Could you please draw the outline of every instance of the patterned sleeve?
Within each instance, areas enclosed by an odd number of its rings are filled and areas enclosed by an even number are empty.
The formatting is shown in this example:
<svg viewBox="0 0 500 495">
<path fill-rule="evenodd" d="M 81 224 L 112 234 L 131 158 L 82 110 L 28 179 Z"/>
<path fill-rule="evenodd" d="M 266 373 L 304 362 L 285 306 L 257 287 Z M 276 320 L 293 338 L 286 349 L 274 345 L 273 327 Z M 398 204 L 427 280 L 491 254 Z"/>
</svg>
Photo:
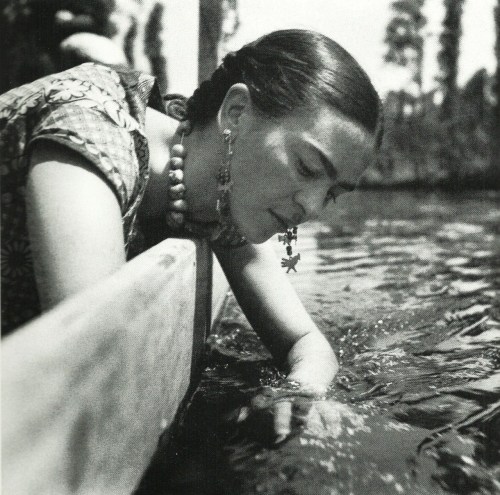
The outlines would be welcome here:
<svg viewBox="0 0 500 495">
<path fill-rule="evenodd" d="M 102 173 L 117 196 L 123 215 L 127 212 L 133 202 L 141 172 L 136 151 L 137 134 L 142 135 L 142 131 L 138 122 L 130 115 L 123 88 L 119 84 L 119 77 L 114 78 L 111 70 L 97 69 L 93 80 L 79 78 L 74 76 L 49 81 L 44 89 L 44 103 L 39 112 L 40 118 L 33 129 L 28 146 L 40 140 L 50 140 L 61 144 L 81 154 Z"/>
</svg>

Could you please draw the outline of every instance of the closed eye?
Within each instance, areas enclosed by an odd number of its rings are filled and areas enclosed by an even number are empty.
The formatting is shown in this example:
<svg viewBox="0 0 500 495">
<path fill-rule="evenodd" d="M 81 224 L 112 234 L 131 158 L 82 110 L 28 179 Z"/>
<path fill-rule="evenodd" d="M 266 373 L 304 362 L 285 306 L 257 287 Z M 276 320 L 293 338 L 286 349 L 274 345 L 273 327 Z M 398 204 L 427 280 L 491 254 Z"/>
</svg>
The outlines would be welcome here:
<svg viewBox="0 0 500 495">
<path fill-rule="evenodd" d="M 303 161 L 299 159 L 298 162 L 298 166 L 297 166 L 299 174 L 305 177 L 310 178 L 315 177 L 316 175 L 315 171 L 311 170 L 310 168 L 305 165 Z"/>
</svg>

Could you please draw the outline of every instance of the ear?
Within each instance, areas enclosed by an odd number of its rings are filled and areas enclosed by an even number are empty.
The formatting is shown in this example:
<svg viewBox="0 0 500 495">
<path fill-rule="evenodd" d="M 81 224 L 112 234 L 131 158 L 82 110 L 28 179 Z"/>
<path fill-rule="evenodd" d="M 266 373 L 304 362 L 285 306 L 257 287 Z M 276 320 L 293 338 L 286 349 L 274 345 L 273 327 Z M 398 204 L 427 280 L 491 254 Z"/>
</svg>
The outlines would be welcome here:
<svg viewBox="0 0 500 495">
<path fill-rule="evenodd" d="M 243 83 L 237 83 L 230 87 L 226 94 L 219 110 L 217 118 L 220 134 L 226 129 L 232 130 L 231 131 L 233 138 L 235 138 L 241 130 L 245 117 L 249 115 L 252 111 L 252 103 L 248 87 Z"/>
</svg>

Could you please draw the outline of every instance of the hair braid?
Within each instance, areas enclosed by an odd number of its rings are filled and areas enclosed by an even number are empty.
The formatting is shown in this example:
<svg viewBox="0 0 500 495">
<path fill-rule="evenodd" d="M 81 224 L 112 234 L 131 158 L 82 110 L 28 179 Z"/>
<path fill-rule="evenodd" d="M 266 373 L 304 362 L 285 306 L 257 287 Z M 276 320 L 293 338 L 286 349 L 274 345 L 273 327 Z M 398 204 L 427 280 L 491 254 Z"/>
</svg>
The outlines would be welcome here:
<svg viewBox="0 0 500 495">
<path fill-rule="evenodd" d="M 169 94 L 164 97 L 167 102 L 167 114 L 178 120 L 189 120 L 193 125 L 198 124 L 204 124 L 213 118 L 217 113 L 227 92 L 232 85 L 242 81 L 242 75 L 236 61 L 237 55 L 234 53 L 229 53 L 224 59 L 222 63 L 214 72 L 209 80 L 203 81 L 190 98 L 184 97 L 178 94 Z"/>
</svg>

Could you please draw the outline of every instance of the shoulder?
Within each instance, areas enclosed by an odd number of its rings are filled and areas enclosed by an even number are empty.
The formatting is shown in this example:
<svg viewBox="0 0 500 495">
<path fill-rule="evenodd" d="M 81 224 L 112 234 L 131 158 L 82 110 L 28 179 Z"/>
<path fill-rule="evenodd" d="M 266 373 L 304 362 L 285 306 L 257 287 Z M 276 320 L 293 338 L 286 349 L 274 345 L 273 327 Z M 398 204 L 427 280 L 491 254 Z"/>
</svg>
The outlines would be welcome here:
<svg viewBox="0 0 500 495">
<path fill-rule="evenodd" d="M 44 87 L 45 99 L 48 104 L 58 105 L 70 103 L 76 103 L 84 106 L 88 106 L 87 102 L 91 101 L 100 106 L 106 106 L 113 102 L 119 103 L 121 107 L 125 104 L 126 94 L 125 89 L 118 75 L 115 71 L 108 67 L 92 63 L 86 63 L 58 74 L 44 83 Z"/>
<path fill-rule="evenodd" d="M 43 80 L 43 100 L 33 124 L 27 145 L 27 151 L 38 140 L 49 140 L 54 141 L 80 154 L 94 166 L 109 182 L 119 198 L 124 215 L 135 202 L 138 194 L 142 193 L 148 178 L 148 148 L 144 133 L 143 123 L 145 109 L 131 108 L 125 86 L 117 72 L 109 67 L 92 63 L 86 63 Z"/>
<path fill-rule="evenodd" d="M 179 125 L 178 121 L 155 109 L 148 106 L 145 113 L 145 134 L 150 146 L 152 152 L 155 144 L 155 143 L 163 145 L 161 147 L 162 154 L 165 158 L 165 151 L 168 154 L 171 147 Z"/>
</svg>

